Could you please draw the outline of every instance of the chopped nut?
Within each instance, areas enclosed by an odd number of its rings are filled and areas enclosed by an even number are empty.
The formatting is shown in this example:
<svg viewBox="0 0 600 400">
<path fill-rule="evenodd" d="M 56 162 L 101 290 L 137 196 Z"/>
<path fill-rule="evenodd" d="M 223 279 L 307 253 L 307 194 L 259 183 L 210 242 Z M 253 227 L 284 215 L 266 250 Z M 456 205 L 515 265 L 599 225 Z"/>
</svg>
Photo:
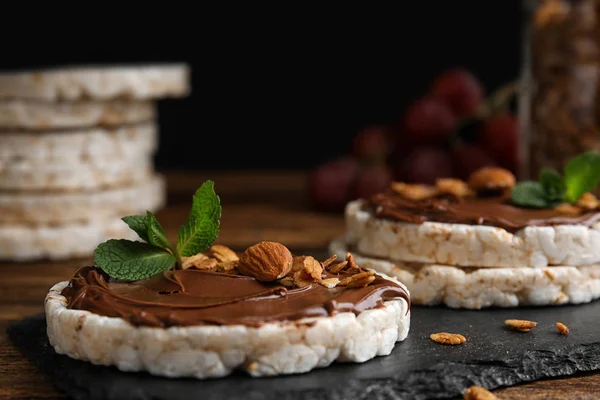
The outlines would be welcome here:
<svg viewBox="0 0 600 400">
<path fill-rule="evenodd" d="M 238 261 L 228 261 L 224 262 L 220 262 L 217 264 L 217 268 L 225 271 L 229 271 L 232 270 L 237 267 L 238 263 Z"/>
<path fill-rule="evenodd" d="M 372 276 L 375 275 L 375 271 L 371 270 L 368 271 L 366 271 L 352 275 L 341 280 L 339 284 L 340 286 L 344 286 L 348 285 L 352 282 L 357 281 L 371 277 L 375 278 Z"/>
<path fill-rule="evenodd" d="M 330 266 L 337 258 L 337 256 L 338 255 L 334 254 L 333 255 L 329 257 L 329 258 L 322 262 L 323 267 L 326 268 Z"/>
<path fill-rule="evenodd" d="M 291 287 L 295 286 L 295 282 L 293 278 L 293 277 L 288 276 L 283 278 L 278 281 L 281 285 L 288 287 Z"/>
<path fill-rule="evenodd" d="M 583 209 L 589 210 L 593 210 L 597 208 L 600 204 L 600 203 L 595 195 L 589 192 L 586 192 L 580 197 L 576 203 L 577 206 Z"/>
<path fill-rule="evenodd" d="M 365 287 L 367 286 L 375 280 L 375 276 L 368 276 L 368 277 L 352 281 L 347 284 L 347 287 L 354 287 L 358 288 L 361 287 Z"/>
<path fill-rule="evenodd" d="M 337 273 L 344 269 L 347 266 L 348 262 L 349 261 L 342 261 L 333 265 L 329 270 L 330 273 Z"/>
<path fill-rule="evenodd" d="M 513 173 L 506 169 L 495 167 L 484 167 L 475 171 L 469 176 L 468 183 L 470 187 L 478 192 L 493 191 L 508 189 L 512 189 L 516 184 L 516 178 Z"/>
<path fill-rule="evenodd" d="M 217 267 L 217 259 L 211 258 L 206 255 L 202 253 L 199 253 L 189 257 L 182 257 L 182 261 L 181 268 L 186 269 L 193 267 L 200 269 L 211 269 Z"/>
<path fill-rule="evenodd" d="M 215 244 L 210 247 L 209 251 L 212 256 L 220 262 L 232 262 L 239 261 L 239 257 L 238 257 L 237 253 L 228 247 L 223 245 Z"/>
<path fill-rule="evenodd" d="M 537 325 L 537 322 L 526 320 L 512 319 L 509 319 L 505 320 L 505 325 L 513 328 L 519 331 L 525 332 L 529 332 L 531 329 Z"/>
<path fill-rule="evenodd" d="M 307 256 L 304 262 L 305 270 L 312 278 L 318 281 L 322 279 L 323 268 L 320 262 L 318 261 L 314 258 L 310 256 Z"/>
<path fill-rule="evenodd" d="M 296 256 L 293 260 L 292 272 L 302 271 L 306 271 L 313 279 L 317 280 L 321 280 L 322 276 L 323 268 L 320 262 L 311 256 Z"/>
<path fill-rule="evenodd" d="M 360 268 L 355 262 L 355 260 L 352 254 L 348 252 L 347 252 L 346 256 L 346 260 L 348 263 L 348 268 L 355 268 L 360 269 Z"/>
<path fill-rule="evenodd" d="M 292 267 L 293 257 L 289 249 L 281 243 L 275 242 L 264 241 L 248 247 L 242 254 L 239 261 L 238 270 L 245 275 L 251 276 L 260 281 L 266 282 L 281 279 L 289 273 Z"/>
<path fill-rule="evenodd" d="M 567 326 L 560 322 L 556 322 L 556 326 L 558 330 L 558 331 L 561 335 L 565 335 L 569 334 L 569 329 Z"/>
<path fill-rule="evenodd" d="M 455 196 L 460 198 L 474 195 L 475 194 L 471 188 L 469 187 L 467 183 L 459 179 L 449 178 L 441 178 L 436 180 L 436 186 L 440 194 L 451 194 Z"/>
<path fill-rule="evenodd" d="M 210 258 L 205 254 L 203 253 L 198 253 L 194 255 L 189 257 L 181 257 L 182 261 L 182 265 L 185 264 L 190 264 L 191 262 L 201 260 Z"/>
<path fill-rule="evenodd" d="M 324 279 L 318 282 L 325 287 L 330 289 L 336 287 L 340 280 L 337 278 L 327 278 L 329 279 Z"/>
<path fill-rule="evenodd" d="M 296 271 L 293 275 L 293 279 L 296 285 L 297 286 L 301 288 L 309 285 L 313 283 L 314 281 L 306 272 L 305 270 L 298 270 L 300 271 Z"/>
<path fill-rule="evenodd" d="M 414 200 L 422 200 L 436 196 L 438 193 L 438 189 L 434 186 L 419 184 L 408 184 L 401 182 L 391 182 L 391 189 L 403 197 L 407 199 Z"/>
<path fill-rule="evenodd" d="M 430 334 L 430 339 L 434 341 L 442 344 L 455 345 L 462 344 L 466 342 L 466 338 L 460 334 L 451 333 L 443 332 L 435 333 Z"/>
<path fill-rule="evenodd" d="M 292 265 L 291 272 L 295 272 L 300 270 L 304 270 L 304 258 L 305 260 L 306 256 L 294 256 L 293 259 Z"/>
<path fill-rule="evenodd" d="M 200 260 L 195 262 L 187 269 L 192 268 L 193 268 L 201 270 L 208 270 L 216 268 L 218 263 L 216 259 L 212 258 L 206 258 L 208 259 Z"/>
<path fill-rule="evenodd" d="M 499 398 L 486 389 L 482 387 L 473 385 L 468 388 L 463 394 L 463 400 L 496 400 Z"/>
<path fill-rule="evenodd" d="M 568 203 L 563 203 L 554 207 L 554 210 L 562 214 L 575 216 L 580 214 L 582 211 L 580 208 Z"/>
</svg>

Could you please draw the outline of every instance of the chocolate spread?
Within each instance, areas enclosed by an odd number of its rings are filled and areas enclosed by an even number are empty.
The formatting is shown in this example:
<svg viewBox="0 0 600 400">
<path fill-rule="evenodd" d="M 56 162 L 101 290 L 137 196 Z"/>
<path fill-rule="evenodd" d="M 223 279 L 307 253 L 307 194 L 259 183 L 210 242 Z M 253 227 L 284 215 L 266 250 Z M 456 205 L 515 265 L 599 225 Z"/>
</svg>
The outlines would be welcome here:
<svg viewBox="0 0 600 400">
<path fill-rule="evenodd" d="M 511 233 L 528 226 L 579 225 L 591 226 L 600 220 L 600 213 L 593 211 L 587 211 L 575 216 L 565 215 L 551 208 L 544 209 L 524 208 L 511 204 L 509 198 L 505 196 L 463 198 L 459 199 L 452 197 L 439 197 L 422 200 L 409 200 L 391 192 L 375 194 L 365 204 L 365 208 L 378 217 L 393 220 L 418 224 L 428 221 L 435 222 L 493 226 L 504 228 Z"/>
<path fill-rule="evenodd" d="M 251 326 L 259 326 L 265 322 L 282 321 L 296 321 L 305 317 L 319 317 L 330 316 L 340 312 L 352 312 L 356 314 L 368 309 L 382 307 L 385 301 L 403 297 L 410 304 L 409 295 L 401 286 L 376 274 L 376 280 L 364 288 L 353 288 L 338 286 L 330 290 L 316 282 L 303 288 L 287 288 L 277 283 L 262 283 L 249 276 L 189 269 L 185 270 L 168 270 L 145 280 L 130 282 L 114 282 L 98 267 L 87 266 L 78 270 L 62 293 L 68 300 L 68 308 L 89 311 L 103 316 L 124 318 L 135 325 L 162 327 L 198 325 L 222 325 L 241 324 Z M 340 274 L 335 275 L 325 272 L 325 279 L 336 276 L 341 279 L 350 275 Z"/>
</svg>

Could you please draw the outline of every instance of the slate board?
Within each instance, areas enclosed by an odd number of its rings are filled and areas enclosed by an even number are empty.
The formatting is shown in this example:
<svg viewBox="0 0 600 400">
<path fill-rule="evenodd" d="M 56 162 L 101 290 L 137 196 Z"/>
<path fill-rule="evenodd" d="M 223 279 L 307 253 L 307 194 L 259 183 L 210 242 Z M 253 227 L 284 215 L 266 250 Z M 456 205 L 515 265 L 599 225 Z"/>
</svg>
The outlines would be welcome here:
<svg viewBox="0 0 600 400">
<path fill-rule="evenodd" d="M 536 308 L 470 310 L 453 310 L 445 308 L 413 307 L 410 333 L 405 341 L 397 344 L 391 355 L 377 358 L 362 364 L 334 364 L 330 367 L 299 375 L 271 378 L 251 378 L 239 372 L 226 378 L 201 381 L 189 379 L 170 379 L 155 377 L 145 373 L 123 373 L 112 367 L 97 366 L 56 354 L 47 341 L 44 313 L 13 323 L 7 330 L 10 338 L 30 360 L 51 377 L 57 387 L 74 399 L 180 399 L 201 398 L 206 400 L 221 399 L 390 399 L 437 399 L 457 397 L 469 386 L 475 384 L 491 389 L 552 377 L 571 375 L 579 372 L 600 370 L 600 301 L 584 305 Z M 468 341 L 460 346 L 446 346 L 431 341 L 428 334 L 441 331 L 462 333 Z M 537 320 L 538 326 L 528 333 L 517 332 L 504 327 L 503 321 L 509 318 Z M 566 336 L 559 335 L 555 326 L 556 320 L 565 323 L 572 332 Z"/>
</svg>

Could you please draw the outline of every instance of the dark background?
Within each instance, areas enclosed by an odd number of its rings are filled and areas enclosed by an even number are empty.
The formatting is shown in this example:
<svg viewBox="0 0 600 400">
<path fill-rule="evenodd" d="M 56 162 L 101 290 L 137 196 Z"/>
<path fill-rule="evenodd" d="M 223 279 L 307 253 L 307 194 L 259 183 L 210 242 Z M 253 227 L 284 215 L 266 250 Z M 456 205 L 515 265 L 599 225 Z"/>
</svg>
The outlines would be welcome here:
<svg viewBox="0 0 600 400">
<path fill-rule="evenodd" d="M 408 103 L 424 92 L 433 76 L 447 67 L 464 66 L 476 74 L 488 91 L 519 76 L 521 57 L 521 3 L 517 1 L 430 1 L 397 2 L 398 9 L 372 10 L 337 8 L 293 8 L 229 6 L 222 10 L 168 7 L 164 2 L 151 16 L 120 17 L 115 11 L 93 21 L 70 19 L 68 29 L 59 22 L 38 29 L 34 39 L 23 39 L 27 44 L 7 40 L 0 66 L 7 70 L 71 64 L 174 62 L 188 62 L 192 68 L 193 93 L 188 99 L 160 100 L 161 146 L 156 159 L 158 168 L 226 169 L 255 168 L 304 169 L 349 151 L 352 137 L 365 125 L 390 123 L 398 118 Z"/>
</svg>

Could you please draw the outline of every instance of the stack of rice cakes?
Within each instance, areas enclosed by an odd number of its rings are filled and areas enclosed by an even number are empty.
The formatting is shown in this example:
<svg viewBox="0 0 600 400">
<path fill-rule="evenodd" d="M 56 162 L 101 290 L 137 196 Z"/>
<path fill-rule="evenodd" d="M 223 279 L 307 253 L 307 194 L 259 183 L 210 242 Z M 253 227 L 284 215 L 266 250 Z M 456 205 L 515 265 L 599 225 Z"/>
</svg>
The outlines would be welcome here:
<svg viewBox="0 0 600 400">
<path fill-rule="evenodd" d="M 561 204 L 551 209 L 528 209 L 511 204 L 507 198 L 517 182 L 510 172 L 495 168 L 482 168 L 471 176 L 468 183 L 452 179 L 440 179 L 434 187 L 394 182 L 387 192 L 374 195 L 375 202 L 369 204 L 369 199 L 358 199 L 348 203 L 345 211 L 346 229 L 343 236 L 330 242 L 330 252 L 342 256 L 350 250 L 360 265 L 398 278 L 409 288 L 413 305 L 443 305 L 453 308 L 480 309 L 490 307 L 544 306 L 587 303 L 600 297 L 600 202 L 592 193 L 586 193 L 574 204 Z M 481 197 L 473 192 L 500 183 L 498 197 Z"/>
<path fill-rule="evenodd" d="M 0 259 L 19 261 L 46 259 L 53 260 L 89 256 L 98 244 L 110 238 L 134 238 L 129 228 L 121 220 L 121 216 L 160 210 L 166 203 L 165 178 L 155 171 L 153 160 L 159 143 L 159 133 L 157 99 L 186 97 L 190 92 L 189 67 L 183 64 L 136 66 L 91 66 L 60 68 L 0 74 Z"/>
</svg>

